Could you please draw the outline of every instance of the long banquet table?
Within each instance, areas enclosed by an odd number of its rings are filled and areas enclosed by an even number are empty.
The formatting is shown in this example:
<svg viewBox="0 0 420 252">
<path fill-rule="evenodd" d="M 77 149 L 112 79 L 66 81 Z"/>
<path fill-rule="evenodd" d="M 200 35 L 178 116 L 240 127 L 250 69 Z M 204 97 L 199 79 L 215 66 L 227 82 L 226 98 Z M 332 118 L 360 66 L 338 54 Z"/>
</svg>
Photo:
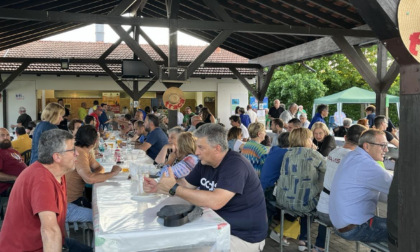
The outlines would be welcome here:
<svg viewBox="0 0 420 252">
<path fill-rule="evenodd" d="M 105 182 L 94 185 L 93 194 L 93 218 L 95 237 L 95 252 L 110 251 L 114 252 L 119 251 L 230 251 L 230 225 L 212 210 L 208 208 L 203 208 L 203 214 L 200 218 L 179 227 L 164 227 L 162 219 L 157 217 L 156 213 L 165 205 L 172 204 L 189 203 L 178 197 L 171 197 L 157 194 L 143 197 L 136 195 L 139 182 L 127 179 L 128 173 L 121 173 L 115 177 Z M 104 165 L 105 170 L 111 170 L 112 164 Z"/>
</svg>

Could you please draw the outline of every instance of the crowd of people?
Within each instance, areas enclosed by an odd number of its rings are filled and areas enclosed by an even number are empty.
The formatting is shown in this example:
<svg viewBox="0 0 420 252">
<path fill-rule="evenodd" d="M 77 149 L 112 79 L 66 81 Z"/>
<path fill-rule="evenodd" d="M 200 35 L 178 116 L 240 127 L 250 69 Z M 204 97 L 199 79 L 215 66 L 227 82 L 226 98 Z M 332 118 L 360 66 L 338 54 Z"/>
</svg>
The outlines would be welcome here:
<svg viewBox="0 0 420 252">
<path fill-rule="evenodd" d="M 342 113 L 337 113 L 336 126 L 331 132 L 325 120 L 329 113 L 327 105 L 319 105 L 316 113 L 310 122 L 303 107 L 291 102 L 287 110 L 277 99 L 267 113 L 265 121 L 258 121 L 257 114 L 249 104 L 246 108 L 237 107 L 234 115 L 229 117 L 231 128 L 219 123 L 209 109 L 201 105 L 196 107 L 194 113 L 191 107 L 185 107 L 184 113 L 178 112 L 177 126 L 169 128 L 167 115 L 154 107 L 139 108 L 118 118 L 108 105 L 95 101 L 90 109 L 83 101 L 74 119 L 59 99 L 58 103 L 49 103 L 42 112 L 40 120 L 36 125 L 23 107 L 19 108 L 20 115 L 14 128 L 18 139 L 11 141 L 8 129 L 0 128 L 0 182 L 0 194 L 10 193 L 9 203 L 0 237 L 0 247 L 9 250 L 36 250 L 66 246 L 74 251 L 90 251 L 92 249 L 65 237 L 64 222 L 92 222 L 91 189 L 85 186 L 105 181 L 121 172 L 121 166 L 115 165 L 110 172 L 104 172 L 104 168 L 97 160 L 99 138 L 106 138 L 106 130 L 118 130 L 120 137 L 134 144 L 134 148 L 143 150 L 161 169 L 158 174 L 159 179 L 145 178 L 144 191 L 178 196 L 196 205 L 211 208 L 231 225 L 231 251 L 262 251 L 269 231 L 269 223 L 279 214 L 277 206 L 305 214 L 317 215 L 323 222 L 335 227 L 339 236 L 345 239 L 369 242 L 387 241 L 386 219 L 374 215 L 380 194 L 387 194 L 393 177 L 383 168 L 384 155 L 388 150 L 388 143 L 398 146 L 398 136 L 387 118 L 381 115 L 375 116 L 375 106 L 366 107 L 367 118 L 360 119 L 356 125 Z M 306 216 L 300 222 L 299 250 L 324 251 L 326 228 L 320 224 L 314 249 L 307 247 Z M 337 147 L 335 136 L 345 138 L 343 147 Z M 273 231 L 271 235 L 288 244 L 287 239 Z M 31 155 L 27 161 L 22 153 L 30 149 Z M 24 224 L 25 232 L 16 232 Z"/>
</svg>

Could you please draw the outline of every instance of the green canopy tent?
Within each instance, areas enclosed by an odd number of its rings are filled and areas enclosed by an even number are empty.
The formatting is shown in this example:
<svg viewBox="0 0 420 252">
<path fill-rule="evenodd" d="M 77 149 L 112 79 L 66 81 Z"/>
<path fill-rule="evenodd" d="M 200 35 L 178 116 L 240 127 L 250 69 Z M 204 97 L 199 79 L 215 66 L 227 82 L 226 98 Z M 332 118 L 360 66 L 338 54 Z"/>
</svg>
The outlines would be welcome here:
<svg viewBox="0 0 420 252">
<path fill-rule="evenodd" d="M 313 107 L 313 115 L 315 115 L 316 107 L 321 104 L 337 104 L 337 110 L 341 115 L 342 109 L 342 103 L 357 104 L 363 104 L 376 103 L 376 96 L 375 92 L 356 87 L 352 87 L 343 91 L 327 96 L 315 99 Z M 388 95 L 387 96 L 389 103 L 396 103 L 397 107 L 398 117 L 399 115 L 399 109 L 400 101 L 398 96 Z"/>
</svg>

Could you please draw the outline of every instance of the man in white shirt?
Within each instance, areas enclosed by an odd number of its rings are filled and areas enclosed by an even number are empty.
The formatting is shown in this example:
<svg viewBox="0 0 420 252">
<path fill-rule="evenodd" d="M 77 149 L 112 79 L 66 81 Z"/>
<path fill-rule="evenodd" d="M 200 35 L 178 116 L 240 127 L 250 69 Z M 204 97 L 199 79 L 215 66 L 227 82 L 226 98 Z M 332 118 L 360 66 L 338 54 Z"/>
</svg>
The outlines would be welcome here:
<svg viewBox="0 0 420 252">
<path fill-rule="evenodd" d="M 317 207 L 318 212 L 318 216 L 320 220 L 330 226 L 332 225 L 329 215 L 329 200 L 331 187 L 335 174 L 340 163 L 343 158 L 351 151 L 355 149 L 358 145 L 359 140 L 360 136 L 367 128 L 361 125 L 354 125 L 349 128 L 348 133 L 344 136 L 345 142 L 343 147 L 338 147 L 330 152 L 327 158 L 326 165 L 326 172 L 324 178 L 323 187 Z"/>
<path fill-rule="evenodd" d="M 271 138 L 271 146 L 278 146 L 278 136 L 282 133 L 284 128 L 284 124 L 282 120 L 278 118 L 274 118 L 271 122 L 271 128 L 272 132 L 268 132 L 267 135 Z"/>
<path fill-rule="evenodd" d="M 177 115 L 177 124 L 178 126 L 182 126 L 183 121 L 184 117 L 184 116 L 179 110 L 178 108 Z"/>
<path fill-rule="evenodd" d="M 293 119 L 298 109 L 298 105 L 295 103 L 291 103 L 293 104 L 289 105 L 289 109 L 281 113 L 280 118 L 284 123 L 284 127 L 288 128 L 287 127 L 287 123 L 292 119 Z"/>
<path fill-rule="evenodd" d="M 240 117 L 236 115 L 232 115 L 229 119 L 232 127 L 237 127 L 241 128 L 242 132 L 243 141 L 245 142 L 249 138 L 249 134 L 248 130 L 241 122 L 241 121 Z"/>
<path fill-rule="evenodd" d="M 340 163 L 335 174 L 331 188 L 330 196 L 329 209 L 330 218 L 333 225 L 337 230 L 337 234 L 341 237 L 348 240 L 367 242 L 388 242 L 388 237 L 387 222 L 386 218 L 382 218 L 375 215 L 380 193 L 387 195 L 392 181 L 392 176 L 376 162 L 383 161 L 383 157 L 388 150 L 388 144 L 384 132 L 376 129 L 371 129 L 363 132 L 359 140 L 359 147 L 347 154 Z"/>
<path fill-rule="evenodd" d="M 251 123 L 253 123 L 257 121 L 257 116 L 256 112 L 254 112 L 251 105 L 247 105 L 247 110 L 246 115 L 247 113 L 250 118 Z"/>
</svg>

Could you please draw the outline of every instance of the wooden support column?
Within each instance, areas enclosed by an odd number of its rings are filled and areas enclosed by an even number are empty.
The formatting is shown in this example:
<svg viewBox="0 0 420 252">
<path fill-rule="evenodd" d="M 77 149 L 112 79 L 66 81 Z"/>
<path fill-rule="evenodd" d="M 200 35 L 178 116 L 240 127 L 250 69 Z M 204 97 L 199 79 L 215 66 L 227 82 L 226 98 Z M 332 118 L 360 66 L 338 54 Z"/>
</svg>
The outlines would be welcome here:
<svg viewBox="0 0 420 252">
<path fill-rule="evenodd" d="M 177 70 L 178 64 L 178 47 L 177 40 L 178 22 L 178 18 L 177 20 L 179 9 L 179 0 L 166 0 L 167 16 L 169 20 L 169 55 L 168 59 L 169 73 L 169 80 L 177 80 L 178 74 L 178 68 Z"/>
<path fill-rule="evenodd" d="M 169 121 L 168 126 L 169 129 L 173 127 L 177 126 L 177 120 L 178 110 L 169 110 L 168 108 L 168 117 Z M 164 84 L 166 88 L 175 87 L 179 88 L 182 84 L 183 83 L 175 82 L 166 82 L 162 83 Z"/>
<path fill-rule="evenodd" d="M 386 100 L 386 94 L 388 90 L 389 89 L 383 90 L 383 84 L 381 81 L 385 76 L 387 72 L 387 51 L 383 44 L 379 43 L 377 46 L 377 78 L 379 81 L 379 83 L 377 83 L 379 88 L 379 92 L 375 92 L 376 94 L 376 114 L 379 115 L 386 115 L 387 117 Z"/>
<path fill-rule="evenodd" d="M 415 251 L 420 251 L 420 242 L 418 238 L 420 231 L 420 214 L 420 204 L 417 199 L 420 194 L 420 188 L 419 184 L 420 178 L 420 171 L 417 166 L 420 162 L 420 155 L 418 155 L 418 148 L 420 141 L 420 135 L 417 130 L 420 126 L 419 113 L 420 115 L 420 64 L 416 64 L 404 65 L 400 66 L 401 75 L 400 78 L 401 82 L 400 109 L 400 140 L 399 159 L 394 171 L 398 173 L 398 180 L 397 199 L 392 199 L 395 201 L 388 201 L 388 209 L 395 203 L 398 208 L 397 212 L 398 220 L 398 252 Z"/>
<path fill-rule="evenodd" d="M 7 108 L 7 90 L 5 89 L 3 89 L 2 93 L 3 109 L 3 126 L 4 128 L 8 128 L 8 124 L 7 115 L 8 115 Z"/>
<path fill-rule="evenodd" d="M 267 73 L 264 78 L 263 81 L 262 85 L 259 85 L 258 88 L 259 89 L 258 92 L 259 96 L 257 98 L 259 101 L 259 103 L 262 102 L 268 89 L 268 87 L 270 83 L 272 77 L 277 66 L 270 66 L 268 69 Z"/>
</svg>

